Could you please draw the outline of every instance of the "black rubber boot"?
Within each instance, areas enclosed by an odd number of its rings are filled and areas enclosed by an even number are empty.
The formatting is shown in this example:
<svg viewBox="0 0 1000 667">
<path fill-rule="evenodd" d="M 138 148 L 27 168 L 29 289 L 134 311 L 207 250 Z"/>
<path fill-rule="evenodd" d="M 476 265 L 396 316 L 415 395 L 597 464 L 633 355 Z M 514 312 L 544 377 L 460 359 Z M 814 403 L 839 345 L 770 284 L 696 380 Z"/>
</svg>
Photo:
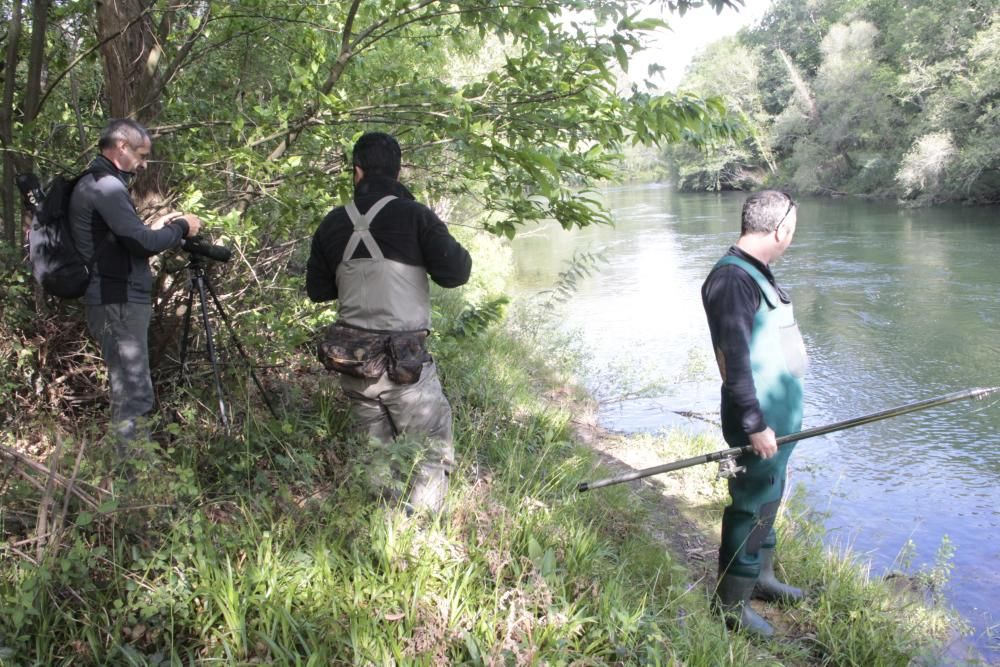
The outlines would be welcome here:
<svg viewBox="0 0 1000 667">
<path fill-rule="evenodd" d="M 803 599 L 803 591 L 799 588 L 794 587 L 778 581 L 774 573 L 774 548 L 763 548 L 759 551 L 761 559 L 761 571 L 753 591 L 752 598 L 772 602 L 794 603 Z"/>
<path fill-rule="evenodd" d="M 723 574 L 720 578 L 716 590 L 715 604 L 724 614 L 727 626 L 731 629 L 739 629 L 756 636 L 768 638 L 774 635 L 773 627 L 763 618 L 754 611 L 748 602 L 754 589 L 756 579 Z"/>
</svg>

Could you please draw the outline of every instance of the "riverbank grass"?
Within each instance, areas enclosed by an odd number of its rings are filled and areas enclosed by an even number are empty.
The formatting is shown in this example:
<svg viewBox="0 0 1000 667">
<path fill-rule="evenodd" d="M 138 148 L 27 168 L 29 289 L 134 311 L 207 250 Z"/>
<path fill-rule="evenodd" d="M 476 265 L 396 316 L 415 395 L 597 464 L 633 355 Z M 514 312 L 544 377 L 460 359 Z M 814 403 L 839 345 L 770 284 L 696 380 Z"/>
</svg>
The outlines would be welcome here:
<svg viewBox="0 0 1000 667">
<path fill-rule="evenodd" d="M 935 594 L 945 582 L 948 564 L 940 561 L 933 568 L 911 571 L 905 566 L 885 577 L 873 575 L 863 554 L 854 553 L 849 545 L 828 546 L 823 525 L 823 515 L 806 504 L 804 487 L 799 484 L 783 504 L 777 523 L 779 537 L 777 570 L 779 578 L 806 589 L 806 599 L 797 606 L 785 607 L 754 602 L 754 608 L 776 627 L 777 639 L 766 644 L 766 654 L 778 664 L 893 665 L 940 665 L 948 641 L 966 630 L 966 624 Z M 645 479 L 645 484 L 632 482 L 624 492 L 630 506 L 644 508 L 649 535 L 665 545 L 684 564 L 689 581 L 701 587 L 706 596 L 715 582 L 719 523 L 728 498 L 724 480 L 716 480 L 716 466 L 711 463 Z M 677 429 L 662 434 L 608 435 L 597 446 L 616 471 L 637 469 L 703 454 L 727 446 L 710 430 L 696 433 Z M 980 664 L 975 657 L 964 660 L 948 657 L 956 664 Z M 610 490 L 627 488 L 623 485 L 591 492 L 597 494 Z"/>
<path fill-rule="evenodd" d="M 535 665 L 904 665 L 931 652 L 948 627 L 945 618 L 913 597 L 901 594 L 822 546 L 820 526 L 797 499 L 782 517 L 781 571 L 811 591 L 805 603 L 791 610 L 764 610 L 780 629 L 779 640 L 760 643 L 727 631 L 708 605 L 716 527 L 725 491 L 706 465 L 670 477 L 671 490 L 636 484 L 579 494 L 575 484 L 615 472 L 592 448 L 581 443 L 586 407 L 560 360 L 569 348 L 561 341 L 554 349 L 496 324 L 467 337 L 436 340 L 435 350 L 454 410 L 459 461 L 445 516 L 408 518 L 397 507 L 376 505 L 369 497 L 365 444 L 347 435 L 345 405 L 335 382 L 302 359 L 295 386 L 285 387 L 299 409 L 274 421 L 258 410 L 238 436 L 228 436 L 193 406 L 181 410 L 185 423 L 171 425 L 132 485 L 107 485 L 108 471 L 91 431 L 48 434 L 68 443 L 54 468 L 73 470 L 81 443 L 88 444 L 74 477 L 99 503 L 91 508 L 57 485 L 34 486 L 37 476 L 4 479 L 0 573 L 0 665 L 403 664 Z M 712 437 L 675 434 L 656 440 L 656 455 L 671 460 L 718 448 Z M 18 448 L 30 439 L 28 426 L 4 436 L 4 446 Z M 43 536 L 33 530 L 45 512 L 65 517 Z M 641 437 L 622 446 L 644 447 Z"/>
</svg>

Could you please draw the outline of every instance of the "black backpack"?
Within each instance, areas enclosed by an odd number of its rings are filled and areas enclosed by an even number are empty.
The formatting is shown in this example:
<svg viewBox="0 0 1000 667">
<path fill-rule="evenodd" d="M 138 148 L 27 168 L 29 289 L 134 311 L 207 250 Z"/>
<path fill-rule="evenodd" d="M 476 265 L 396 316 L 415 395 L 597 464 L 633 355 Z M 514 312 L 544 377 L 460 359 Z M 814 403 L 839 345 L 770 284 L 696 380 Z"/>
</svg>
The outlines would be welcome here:
<svg viewBox="0 0 1000 667">
<path fill-rule="evenodd" d="M 32 173 L 17 176 L 17 184 L 23 196 L 26 208 L 33 214 L 31 227 L 28 235 L 29 247 L 29 259 L 34 277 L 47 293 L 65 299 L 79 298 L 84 294 L 90 281 L 91 272 L 98 253 L 96 249 L 91 264 L 87 263 L 77 249 L 70 226 L 69 211 L 70 199 L 74 188 L 80 179 L 94 171 L 89 169 L 73 179 L 68 179 L 60 175 L 53 178 L 47 190 L 43 192 L 38 178 Z"/>
</svg>

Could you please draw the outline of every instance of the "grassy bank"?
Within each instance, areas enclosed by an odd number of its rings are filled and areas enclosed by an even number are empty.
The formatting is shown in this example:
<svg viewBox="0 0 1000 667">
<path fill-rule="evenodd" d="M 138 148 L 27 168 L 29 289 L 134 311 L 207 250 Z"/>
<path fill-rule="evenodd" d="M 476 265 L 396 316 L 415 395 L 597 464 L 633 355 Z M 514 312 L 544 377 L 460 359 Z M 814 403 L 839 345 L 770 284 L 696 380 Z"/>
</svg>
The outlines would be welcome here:
<svg viewBox="0 0 1000 667">
<path fill-rule="evenodd" d="M 457 299 L 439 301 L 434 349 L 454 411 L 458 463 L 446 516 L 434 521 L 407 518 L 393 508 L 376 507 L 368 498 L 365 445 L 347 434 L 345 404 L 336 384 L 304 353 L 268 385 L 286 408 L 277 420 L 246 396 L 238 434 L 227 437 L 196 395 L 178 394 L 174 418 L 160 432 L 133 485 L 112 480 L 112 463 L 101 440 L 103 417 L 60 422 L 42 415 L 21 415 L 0 442 L 25 458 L 14 466 L 7 458 L 0 523 L 6 541 L 0 555 L 0 665 L 412 664 L 533 665 L 910 665 L 928 661 L 949 630 L 949 616 L 826 551 L 818 523 L 798 500 L 782 516 L 781 570 L 811 593 L 795 610 L 764 609 L 779 628 L 779 640 L 760 644 L 726 630 L 707 604 L 714 566 L 715 530 L 725 491 L 706 465 L 661 480 L 579 494 L 575 484 L 609 474 L 636 450 L 663 461 L 719 448 L 714 437 L 614 438 L 588 427 L 589 400 L 575 389 L 573 347 L 536 320 L 496 321 L 494 315 L 463 317 Z M 62 477 L 27 465 L 37 458 Z"/>
</svg>

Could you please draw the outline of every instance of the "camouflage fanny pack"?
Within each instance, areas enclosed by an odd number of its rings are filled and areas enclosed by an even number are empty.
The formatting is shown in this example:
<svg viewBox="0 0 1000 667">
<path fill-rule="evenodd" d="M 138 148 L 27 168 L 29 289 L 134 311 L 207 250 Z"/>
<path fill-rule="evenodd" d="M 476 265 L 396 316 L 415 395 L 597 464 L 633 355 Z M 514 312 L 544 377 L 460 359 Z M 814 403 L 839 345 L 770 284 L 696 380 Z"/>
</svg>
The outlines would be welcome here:
<svg viewBox="0 0 1000 667">
<path fill-rule="evenodd" d="M 391 335 L 389 341 L 389 357 L 388 376 L 394 382 L 400 384 L 413 384 L 419 380 L 425 362 L 431 361 L 431 356 L 427 350 L 426 343 L 428 332 L 424 331 L 397 333 Z"/>
<path fill-rule="evenodd" d="M 397 333 L 367 330 L 336 323 L 327 328 L 318 346 L 318 357 L 326 369 L 354 377 L 368 379 L 376 379 L 387 372 L 390 380 L 399 384 L 411 384 L 419 380 L 423 364 L 432 359 L 426 348 L 427 330 Z"/>
<path fill-rule="evenodd" d="M 376 379 L 384 373 L 388 364 L 388 334 L 368 331 L 335 323 L 327 328 L 318 346 L 318 357 L 326 369 L 334 371 L 357 378 Z"/>
</svg>

